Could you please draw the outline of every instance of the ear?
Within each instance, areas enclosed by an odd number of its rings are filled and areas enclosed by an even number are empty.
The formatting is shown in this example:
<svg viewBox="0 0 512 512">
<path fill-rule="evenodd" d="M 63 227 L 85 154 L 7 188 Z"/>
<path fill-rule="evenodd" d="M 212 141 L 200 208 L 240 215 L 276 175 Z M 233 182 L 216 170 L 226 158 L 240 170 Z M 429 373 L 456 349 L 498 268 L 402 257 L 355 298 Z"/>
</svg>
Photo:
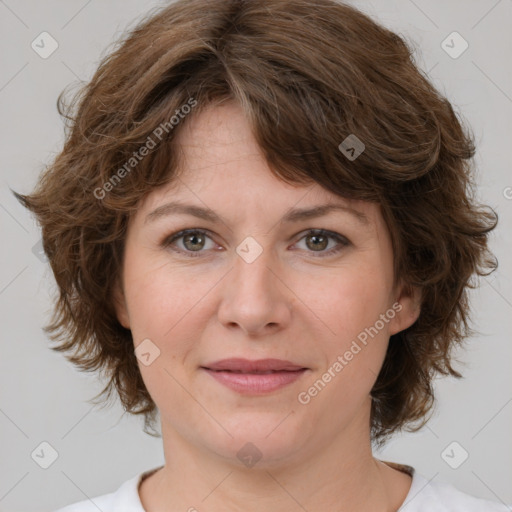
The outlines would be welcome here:
<svg viewBox="0 0 512 512">
<path fill-rule="evenodd" d="M 119 279 L 118 278 L 114 286 L 112 295 L 114 307 L 116 314 L 117 318 L 121 325 L 127 329 L 130 329 L 130 322 L 129 317 L 124 291 Z"/>
<path fill-rule="evenodd" d="M 400 285 L 398 292 L 398 296 L 395 300 L 393 307 L 396 313 L 395 317 L 390 321 L 389 334 L 393 335 L 406 329 L 415 323 L 419 316 L 421 311 L 421 302 L 422 296 L 421 289 L 417 287 L 413 287 L 409 285 Z"/>
</svg>

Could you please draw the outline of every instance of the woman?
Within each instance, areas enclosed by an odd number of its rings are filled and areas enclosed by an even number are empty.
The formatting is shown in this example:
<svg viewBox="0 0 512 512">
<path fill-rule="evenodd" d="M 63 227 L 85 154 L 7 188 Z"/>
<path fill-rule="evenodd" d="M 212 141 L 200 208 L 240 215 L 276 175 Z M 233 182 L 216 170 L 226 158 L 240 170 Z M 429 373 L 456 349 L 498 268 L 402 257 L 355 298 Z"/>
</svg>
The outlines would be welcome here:
<svg viewBox="0 0 512 512">
<path fill-rule="evenodd" d="M 153 429 L 159 412 L 166 465 L 139 474 L 113 493 L 63 508 L 62 512 L 127 510 L 153 512 L 162 510 L 331 511 L 505 511 L 508 507 L 469 496 L 448 485 L 429 482 L 411 467 L 374 459 L 372 451 L 400 429 L 417 429 L 425 423 L 433 404 L 432 378 L 437 374 L 460 376 L 451 364 L 450 351 L 469 334 L 467 292 L 471 277 L 491 272 L 496 264 L 487 247 L 488 234 L 496 226 L 496 216 L 473 202 L 470 196 L 469 162 L 474 153 L 474 143 L 449 104 L 418 71 L 403 40 L 351 7 L 331 0 L 305 1 L 180 0 L 162 10 L 137 27 L 102 64 L 68 116 L 72 124 L 64 147 L 31 196 L 15 195 L 41 222 L 44 247 L 61 293 L 48 333 L 62 342 L 55 347 L 80 368 L 107 372 L 111 379 L 103 394 L 116 390 L 127 412 L 144 415 L 146 429 Z"/>
</svg>

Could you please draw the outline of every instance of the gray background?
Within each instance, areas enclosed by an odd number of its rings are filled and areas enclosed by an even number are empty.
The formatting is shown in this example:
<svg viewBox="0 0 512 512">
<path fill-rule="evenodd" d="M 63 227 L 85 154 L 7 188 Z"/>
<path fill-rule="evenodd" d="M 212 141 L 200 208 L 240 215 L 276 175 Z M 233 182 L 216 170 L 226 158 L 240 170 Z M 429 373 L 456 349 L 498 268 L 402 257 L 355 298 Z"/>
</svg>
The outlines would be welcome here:
<svg viewBox="0 0 512 512">
<path fill-rule="evenodd" d="M 0 220 L 2 255 L 0 270 L 1 343 L 0 400 L 0 511 L 44 511 L 112 491 L 135 474 L 163 463 L 161 440 L 142 434 L 142 419 L 125 416 L 119 404 L 110 409 L 93 408 L 87 401 L 102 389 L 96 377 L 78 372 L 61 355 L 51 351 L 41 327 L 47 322 L 56 288 L 49 268 L 36 252 L 40 236 L 34 220 L 12 196 L 8 187 L 25 194 L 32 190 L 41 169 L 61 147 L 64 129 L 55 107 L 58 94 L 70 83 L 90 78 L 106 48 L 145 12 L 163 3 L 146 0 L 77 1 L 73 0 L 0 0 L 0 143 L 1 153 Z M 472 293 L 474 325 L 480 333 L 469 340 L 466 351 L 459 354 L 464 380 L 440 379 L 435 383 L 439 399 L 434 417 L 420 433 L 397 436 L 378 457 L 412 465 L 428 479 L 451 482 L 462 490 L 484 498 L 512 503 L 512 422 L 511 329 L 512 305 L 510 228 L 512 212 L 511 136 L 512 102 L 511 44 L 512 0 L 401 0 L 351 2 L 416 43 L 418 64 L 472 125 L 478 145 L 477 163 L 480 199 L 497 209 L 501 223 L 492 238 L 492 246 L 501 263 L 498 271 L 482 281 L 480 289 Z M 47 30 L 60 46 L 45 60 L 32 49 L 31 43 L 42 32 Z M 455 30 L 470 44 L 467 50 L 456 59 L 447 54 L 440 44 Z M 42 469 L 34 460 L 42 442 L 48 442 L 59 456 L 48 469 Z M 470 457 L 456 469 L 449 466 L 461 462 L 464 449 Z M 460 41 L 453 42 L 453 52 L 460 48 Z"/>
</svg>

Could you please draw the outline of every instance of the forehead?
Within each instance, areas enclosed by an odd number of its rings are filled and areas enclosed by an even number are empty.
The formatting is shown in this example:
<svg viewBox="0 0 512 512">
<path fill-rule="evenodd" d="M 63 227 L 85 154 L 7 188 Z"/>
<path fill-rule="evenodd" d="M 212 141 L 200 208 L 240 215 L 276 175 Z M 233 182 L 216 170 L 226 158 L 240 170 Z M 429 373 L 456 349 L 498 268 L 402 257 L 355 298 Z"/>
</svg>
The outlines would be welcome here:
<svg viewBox="0 0 512 512">
<path fill-rule="evenodd" d="M 176 141 L 180 146 L 191 149 L 198 148 L 213 150 L 231 145 L 235 142 L 244 143 L 251 146 L 256 151 L 261 152 L 252 134 L 249 124 L 241 107 L 235 101 L 227 101 L 219 105 L 209 104 L 193 114 L 187 119 L 177 136 Z"/>
<path fill-rule="evenodd" d="M 378 214 L 376 204 L 365 201 L 342 198 L 314 182 L 307 184 L 289 184 L 273 174 L 262 150 L 258 145 L 242 109 L 235 102 L 227 102 L 220 106 L 208 106 L 190 117 L 177 135 L 175 142 L 180 154 L 178 175 L 168 184 L 152 191 L 145 199 L 140 208 L 144 214 L 171 200 L 179 199 L 199 206 L 239 217 L 256 214 L 263 215 L 265 210 L 281 215 L 292 208 L 305 208 L 322 204 L 337 204 L 358 210 L 371 221 Z"/>
</svg>

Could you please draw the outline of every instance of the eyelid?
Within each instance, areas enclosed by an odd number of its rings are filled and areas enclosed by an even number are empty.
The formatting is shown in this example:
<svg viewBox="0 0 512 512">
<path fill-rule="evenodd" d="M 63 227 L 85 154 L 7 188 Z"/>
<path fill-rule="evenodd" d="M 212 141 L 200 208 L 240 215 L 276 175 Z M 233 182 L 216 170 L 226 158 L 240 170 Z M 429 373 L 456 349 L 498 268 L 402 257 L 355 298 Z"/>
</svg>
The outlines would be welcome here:
<svg viewBox="0 0 512 512">
<path fill-rule="evenodd" d="M 325 236 L 334 240 L 339 244 L 335 247 L 327 251 L 305 251 L 315 257 L 327 257 L 338 253 L 346 247 L 351 245 L 351 241 L 342 234 L 321 228 L 310 228 L 300 232 L 291 238 L 296 239 L 294 245 L 307 236 Z M 165 237 L 161 243 L 162 247 L 171 247 L 173 243 L 188 234 L 193 233 L 199 233 L 209 238 L 213 241 L 213 234 L 210 230 L 202 228 L 186 228 L 173 233 Z M 185 251 L 181 249 L 170 249 L 175 252 L 186 255 L 190 257 L 199 257 L 208 251 Z"/>
<path fill-rule="evenodd" d="M 321 228 L 310 228 L 303 231 L 296 235 L 297 239 L 294 245 L 299 242 L 307 236 L 324 236 L 333 239 L 337 242 L 337 245 L 327 251 L 305 251 L 309 255 L 315 258 L 324 258 L 326 259 L 339 253 L 344 249 L 352 244 L 348 238 L 341 234 L 336 232 Z"/>
<path fill-rule="evenodd" d="M 198 233 L 203 235 L 209 238 L 213 241 L 212 232 L 206 229 L 202 228 L 186 228 L 173 233 L 170 235 L 165 237 L 161 243 L 161 245 L 165 248 L 171 247 L 174 242 L 182 238 L 188 234 L 193 233 Z M 197 257 L 201 255 L 207 251 L 185 251 L 181 249 L 170 249 L 175 252 L 186 255 L 192 257 Z"/>
</svg>

